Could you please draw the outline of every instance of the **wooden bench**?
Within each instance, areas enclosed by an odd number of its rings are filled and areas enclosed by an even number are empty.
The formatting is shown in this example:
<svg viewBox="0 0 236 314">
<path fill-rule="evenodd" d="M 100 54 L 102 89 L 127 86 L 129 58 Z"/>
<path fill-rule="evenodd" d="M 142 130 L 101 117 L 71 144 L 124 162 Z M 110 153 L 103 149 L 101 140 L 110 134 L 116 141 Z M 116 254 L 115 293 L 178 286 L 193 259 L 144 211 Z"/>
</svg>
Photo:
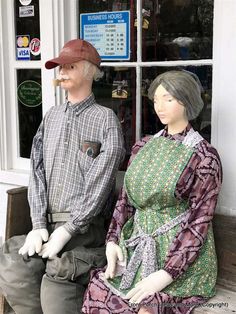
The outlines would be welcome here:
<svg viewBox="0 0 236 314">
<path fill-rule="evenodd" d="M 206 313 L 231 313 L 236 311 L 236 239 L 236 217 L 233 217 L 216 214 L 213 220 L 213 226 L 215 238 L 216 248 L 218 259 L 218 272 L 217 295 L 207 302 L 206 306 L 197 308 L 194 311 L 195 314 Z M 31 229 L 30 212 L 27 197 L 27 187 L 20 187 L 13 189 L 7 191 L 8 195 L 7 215 L 6 226 L 6 240 L 15 235 L 27 234 Z M 0 314 L 12 313 L 3 297 L 2 298 L 2 306 L 0 300 Z M 119 172 L 117 176 L 117 183 L 116 194 L 123 182 L 123 172 Z M 221 305 L 224 303 L 228 304 L 228 306 Z"/>
<path fill-rule="evenodd" d="M 11 238 L 12 236 L 26 234 L 32 229 L 32 226 L 30 216 L 30 211 L 28 202 L 27 197 L 27 187 L 18 187 L 20 188 L 15 188 L 7 191 L 8 195 L 7 209 L 6 222 L 5 240 Z M 0 314 L 10 314 L 14 312 L 10 307 L 3 296 L 0 294 Z"/>
</svg>

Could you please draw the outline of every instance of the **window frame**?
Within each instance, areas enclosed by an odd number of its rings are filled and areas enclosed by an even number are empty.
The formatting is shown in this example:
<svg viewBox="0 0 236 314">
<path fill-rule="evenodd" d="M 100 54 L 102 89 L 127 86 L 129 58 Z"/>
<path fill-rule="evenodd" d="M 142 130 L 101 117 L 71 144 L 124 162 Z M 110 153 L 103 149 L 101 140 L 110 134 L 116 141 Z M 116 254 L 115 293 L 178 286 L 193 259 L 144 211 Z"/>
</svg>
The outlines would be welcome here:
<svg viewBox="0 0 236 314">
<path fill-rule="evenodd" d="M 41 69 L 42 99 L 42 114 L 44 115 L 51 106 L 55 105 L 60 98 L 59 92 L 52 87 L 52 80 L 55 74 L 54 71 L 44 71 L 44 64 L 48 59 L 53 57 L 56 48 L 54 43 L 56 37 L 53 32 L 55 27 L 54 13 L 64 1 L 59 0 L 55 6 L 52 0 L 39 0 L 40 12 L 40 33 L 41 43 L 48 43 L 45 45 L 41 45 L 41 61 L 18 61 L 15 57 L 15 25 L 14 7 L 14 0 L 4 0 L 0 5 L 0 14 L 2 25 L 0 32 L 0 37 L 1 41 L 6 47 L 7 52 L 0 55 L 0 62 L 3 66 L 0 75 L 1 80 L 0 89 L 1 104 L 0 107 L 0 146 L 1 150 L 0 159 L 0 182 L 11 184 L 28 185 L 30 163 L 30 159 L 19 157 L 19 139 L 18 116 L 17 93 L 17 86 L 16 71 L 19 69 Z M 49 22 L 44 23 L 45 19 Z"/>
<path fill-rule="evenodd" d="M 54 78 L 56 69 L 49 71 L 45 69 L 44 64 L 47 60 L 58 54 L 65 41 L 79 37 L 78 27 L 79 17 L 77 14 L 79 7 L 77 0 L 60 0 L 56 1 L 50 0 L 39 0 L 40 6 L 40 21 L 41 57 L 41 61 L 19 61 L 15 60 L 15 40 L 14 17 L 14 0 L 2 0 L 0 6 L 0 17 L 2 22 L 2 26 L 0 32 L 0 42 L 7 44 L 7 51 L 11 52 L 0 55 L 0 66 L 4 65 L 0 71 L 0 101 L 1 99 L 0 109 L 0 182 L 19 184 L 27 185 L 30 163 L 29 159 L 18 157 L 19 145 L 18 141 L 19 137 L 18 124 L 16 90 L 17 86 L 16 77 L 16 70 L 24 68 L 34 68 L 41 69 L 43 116 L 51 106 L 61 103 L 64 98 L 64 94 L 60 89 L 52 87 L 52 79 Z M 102 62 L 100 66 L 109 67 L 121 67 L 136 68 L 136 140 L 140 139 L 142 127 L 142 97 L 141 92 L 142 76 L 142 68 L 154 66 L 171 67 L 192 65 L 197 66 L 208 65 L 212 66 L 212 70 L 213 82 L 215 69 L 213 67 L 214 59 L 167 61 L 155 61 L 147 62 L 142 60 L 142 0 L 136 0 L 137 16 L 137 61 L 133 62 Z M 217 106 L 212 106 L 212 142 L 215 143 L 217 134 Z M 220 5 L 219 0 L 214 0 L 213 47 L 213 57 L 217 42 L 216 37 L 218 32 L 215 31 L 215 17 L 216 9 L 219 16 Z M 218 92 L 212 88 L 212 104 Z"/>
</svg>

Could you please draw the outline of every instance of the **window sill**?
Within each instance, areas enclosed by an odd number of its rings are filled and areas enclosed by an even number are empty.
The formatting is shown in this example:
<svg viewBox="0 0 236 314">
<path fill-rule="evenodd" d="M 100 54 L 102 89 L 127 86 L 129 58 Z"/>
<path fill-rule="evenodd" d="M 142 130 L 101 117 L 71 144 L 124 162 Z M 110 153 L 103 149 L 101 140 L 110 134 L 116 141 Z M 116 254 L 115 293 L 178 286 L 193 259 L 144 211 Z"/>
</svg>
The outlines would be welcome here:
<svg viewBox="0 0 236 314">
<path fill-rule="evenodd" d="M 18 170 L 14 169 L 14 170 L 0 171 L 0 183 L 6 184 L 10 184 L 22 186 L 28 186 L 29 178 L 29 172 L 27 171 Z"/>
</svg>

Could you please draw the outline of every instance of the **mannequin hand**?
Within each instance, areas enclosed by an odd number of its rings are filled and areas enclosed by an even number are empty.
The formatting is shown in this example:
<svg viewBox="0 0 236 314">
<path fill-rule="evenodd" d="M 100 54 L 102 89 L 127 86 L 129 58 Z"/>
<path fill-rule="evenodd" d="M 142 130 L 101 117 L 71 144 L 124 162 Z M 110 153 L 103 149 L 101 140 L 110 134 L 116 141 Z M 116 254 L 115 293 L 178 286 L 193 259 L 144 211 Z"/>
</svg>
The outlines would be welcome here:
<svg viewBox="0 0 236 314">
<path fill-rule="evenodd" d="M 108 242 L 106 246 L 106 255 L 108 264 L 105 272 L 105 277 L 106 279 L 113 278 L 115 274 L 116 265 L 117 259 L 121 262 L 123 261 L 123 254 L 121 249 L 118 245 L 113 242 Z"/>
<path fill-rule="evenodd" d="M 136 284 L 134 288 L 127 293 L 126 298 L 131 300 L 128 301 L 131 303 L 139 303 L 146 297 L 162 290 L 167 286 L 173 281 L 172 277 L 164 270 L 160 270 L 151 274 Z"/>
<path fill-rule="evenodd" d="M 70 233 L 62 226 L 59 226 L 50 236 L 48 242 L 44 244 L 40 253 L 38 254 L 44 258 L 48 258 L 50 259 L 56 256 L 62 249 L 65 245 L 71 238 L 72 237 Z"/>
<path fill-rule="evenodd" d="M 48 239 L 49 234 L 48 233 L 47 229 L 43 228 L 44 229 L 36 229 L 29 232 L 26 238 L 24 245 L 19 249 L 18 253 L 22 255 L 28 254 L 28 256 L 31 256 L 35 254 L 40 252 L 42 247 L 43 241 L 46 242 Z"/>
<path fill-rule="evenodd" d="M 138 314 L 153 314 L 153 311 L 149 311 L 147 308 L 141 307 L 138 312 Z"/>
</svg>

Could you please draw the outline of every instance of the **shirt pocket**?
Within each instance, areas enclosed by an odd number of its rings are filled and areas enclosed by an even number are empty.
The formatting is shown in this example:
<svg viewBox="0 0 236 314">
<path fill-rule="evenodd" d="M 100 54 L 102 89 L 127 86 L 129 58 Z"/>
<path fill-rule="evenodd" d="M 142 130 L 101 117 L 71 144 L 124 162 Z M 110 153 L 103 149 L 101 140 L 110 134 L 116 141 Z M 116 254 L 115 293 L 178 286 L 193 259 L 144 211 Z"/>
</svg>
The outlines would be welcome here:
<svg viewBox="0 0 236 314">
<path fill-rule="evenodd" d="M 83 173 L 85 173 L 89 170 L 92 165 L 94 161 L 94 158 L 93 158 L 89 156 L 85 153 L 84 153 L 79 149 L 77 153 L 78 161 L 80 167 Z"/>
</svg>

